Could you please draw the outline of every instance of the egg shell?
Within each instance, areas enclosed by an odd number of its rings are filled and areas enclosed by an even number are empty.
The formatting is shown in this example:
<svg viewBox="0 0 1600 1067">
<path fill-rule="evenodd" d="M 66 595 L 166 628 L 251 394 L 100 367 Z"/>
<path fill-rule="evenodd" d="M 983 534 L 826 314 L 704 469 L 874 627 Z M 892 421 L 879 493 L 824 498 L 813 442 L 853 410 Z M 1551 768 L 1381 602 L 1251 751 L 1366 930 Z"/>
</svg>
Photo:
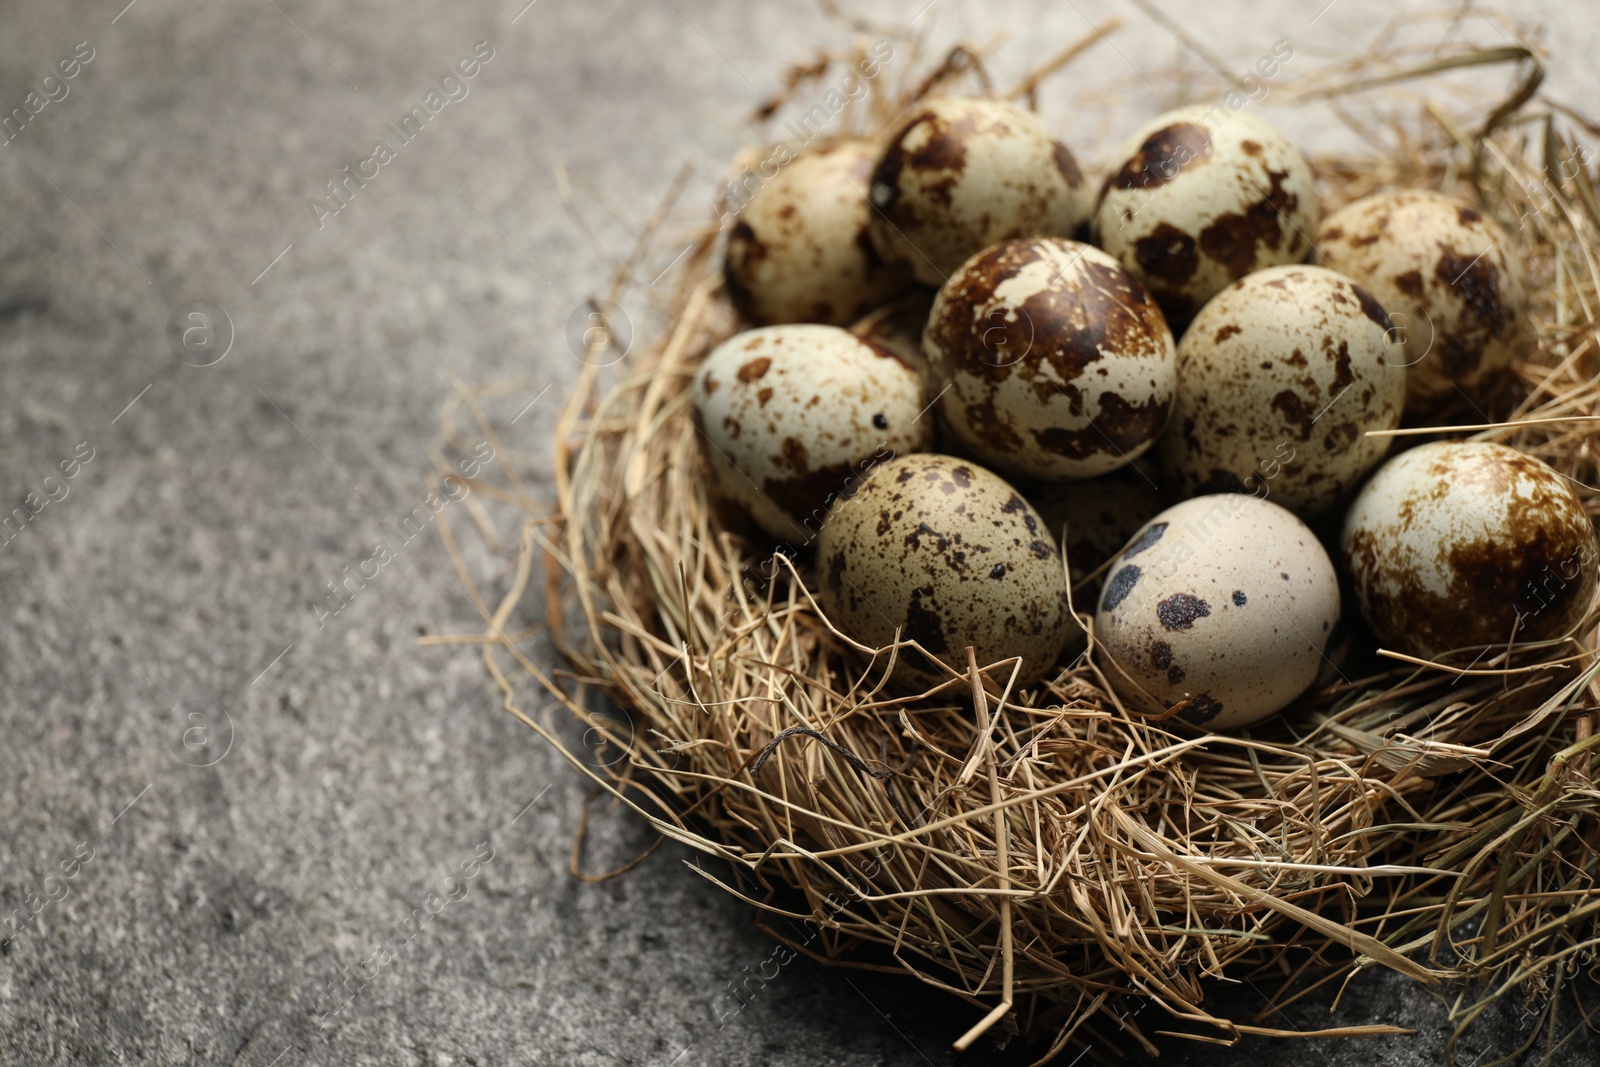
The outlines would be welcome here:
<svg viewBox="0 0 1600 1067">
<path fill-rule="evenodd" d="M 1050 673 L 1070 643 L 1082 641 L 1082 629 L 1070 613 L 1065 568 L 1040 516 L 1010 484 L 982 466 L 948 456 L 924 454 L 899 457 L 877 467 L 850 501 L 838 509 L 823 528 L 818 542 L 817 583 L 821 605 L 835 625 L 858 641 L 880 648 L 893 642 L 896 630 L 960 673 L 967 669 L 965 648 L 974 647 L 980 667 L 1019 655 L 1023 659 L 1018 684 L 1030 684 Z M 903 651 L 893 681 L 901 689 L 922 690 L 948 677 L 915 651 Z"/>
<path fill-rule="evenodd" d="M 934 430 L 917 373 L 891 353 L 834 326 L 791 324 L 762 328 L 735 335 L 711 353 L 695 376 L 691 392 L 705 457 L 718 490 L 746 509 L 767 533 L 799 549 L 811 544 L 829 513 L 873 467 L 894 456 L 930 447 Z"/>
<path fill-rule="evenodd" d="M 995 468 L 1020 477 L 1046 479 L 1094 477 L 1127 464 L 1151 446 L 1167 422 L 1176 388 L 1176 347 L 1163 315 L 1146 290 L 1110 256 L 1088 245 L 1054 236 L 1000 242 L 972 257 L 955 272 L 936 297 L 923 341 L 930 381 L 944 421 L 963 448 Z"/>
<path fill-rule="evenodd" d="M 1421 657 L 1434 657 L 1454 649 L 1490 645 L 1551 639 L 1567 633 L 1583 616 L 1593 600 L 1600 554 L 1593 525 L 1572 486 L 1548 465 L 1509 446 L 1487 442 L 1436 442 L 1418 446 L 1391 459 L 1370 479 L 1346 515 L 1341 552 L 1364 617 L 1386 647 Z"/>
<path fill-rule="evenodd" d="M 810 322 L 843 326 L 906 289 L 910 282 L 909 267 L 883 261 L 867 236 L 869 209 L 866 196 L 878 153 L 873 143 L 847 140 L 798 156 L 781 167 L 744 205 L 730 233 L 724 259 L 726 288 L 735 306 L 746 319 L 759 325 Z"/>
<path fill-rule="evenodd" d="M 1265 496 L 1309 518 L 1327 510 L 1384 457 L 1391 439 L 1365 436 L 1366 431 L 1397 428 L 1403 414 L 1405 371 L 1389 342 L 1390 320 L 1378 302 L 1353 282 L 1328 269 L 1310 266 L 1282 266 L 1253 273 L 1219 293 L 1193 320 L 1178 347 L 1178 395 L 1173 417 L 1158 449 L 1167 485 L 1180 497 L 1223 491 L 1247 491 Z"/>
<path fill-rule="evenodd" d="M 1301 261 L 1310 250 L 1319 210 L 1312 169 L 1303 155 L 1274 127 L 1255 115 L 1218 105 L 1186 107 L 1164 114 L 1139 129 L 1117 156 L 1102 186 L 1094 218 L 1095 242 L 1119 259 L 1148 288 L 1174 321 L 1187 318 L 1230 282 L 1267 267 Z"/>
<path fill-rule="evenodd" d="M 1338 580 L 1332 562 L 1312 531 L 1288 510 L 1247 494 L 1218 494 L 1186 500 L 1159 514 L 1111 565 L 1095 618 L 1095 638 L 1116 664 L 1105 671 L 1122 699 L 1142 710 L 1159 711 L 1182 705 L 1176 718 L 1217 731 L 1244 727 L 1282 710 L 1314 681 L 1340 610 Z"/>
<path fill-rule="evenodd" d="M 916 110 L 889 142 L 872 177 L 870 235 L 885 260 L 908 263 L 918 281 L 937 286 L 967 258 L 999 240 L 1039 235 L 1070 236 L 1087 221 L 1092 208 L 1092 191 L 1068 148 L 1054 137 L 1034 113 L 1002 101 L 966 98 L 934 99 Z"/>
<path fill-rule="evenodd" d="M 1464 201 L 1425 189 L 1376 194 L 1353 202 L 1326 218 L 1317 232 L 1318 262 L 1343 272 L 1374 295 L 1394 320 L 1401 351 L 1391 357 L 1407 368 L 1407 409 L 1418 412 L 1434 410 L 1464 397 L 1474 401 L 1488 390 L 1529 340 L 1524 282 L 1517 261 L 1510 255 L 1494 224 Z"/>
</svg>

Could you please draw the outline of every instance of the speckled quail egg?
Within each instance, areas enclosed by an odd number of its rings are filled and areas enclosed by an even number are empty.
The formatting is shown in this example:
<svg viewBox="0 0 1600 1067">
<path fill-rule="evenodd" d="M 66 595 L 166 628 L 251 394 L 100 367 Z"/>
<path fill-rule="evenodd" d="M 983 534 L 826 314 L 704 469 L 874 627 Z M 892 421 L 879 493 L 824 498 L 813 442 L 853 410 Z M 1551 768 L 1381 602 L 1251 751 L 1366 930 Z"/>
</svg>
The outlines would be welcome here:
<svg viewBox="0 0 1600 1067">
<path fill-rule="evenodd" d="M 1004 101 L 947 97 L 922 105 L 891 139 L 873 174 L 870 197 L 873 210 L 869 233 L 885 260 L 908 263 L 919 282 L 937 286 L 968 257 L 999 240 L 1039 235 L 1070 236 L 1090 218 L 1093 194 L 1070 152 L 1034 113 Z"/>
<path fill-rule="evenodd" d="M 1475 400 L 1495 381 L 1527 339 L 1525 295 L 1521 272 L 1492 223 L 1464 201 L 1432 191 L 1406 190 L 1365 197 L 1328 216 L 1317 233 L 1319 261 L 1344 273 L 1373 294 L 1395 320 L 1398 350 L 1389 357 L 1407 368 L 1407 408 L 1414 411 L 1435 410 L 1464 396 Z"/>
<path fill-rule="evenodd" d="M 1319 212 L 1312 171 L 1306 159 L 1277 129 L 1255 115 L 1196 105 L 1164 114 L 1138 130 L 1116 159 L 1103 185 L 1093 221 L 1097 243 L 1116 257 L 1145 284 L 1174 321 L 1189 316 L 1230 282 L 1258 269 L 1301 261 L 1308 252 Z"/>
<path fill-rule="evenodd" d="M 811 543 L 827 517 L 873 467 L 894 456 L 927 448 L 933 443 L 933 419 L 921 417 L 927 406 L 918 374 L 890 352 L 831 325 L 791 324 L 755 329 L 730 338 L 708 356 L 693 381 L 693 401 L 705 457 L 717 488 L 747 511 L 768 534 L 799 548 Z"/>
<path fill-rule="evenodd" d="M 1045 521 L 1054 542 L 1060 544 L 1065 533 L 1067 555 L 1074 582 L 1091 573 L 1119 552 L 1141 528 L 1169 505 L 1167 499 L 1142 461 L 1088 481 L 1039 484 L 1028 489 L 1026 495 Z"/>
<path fill-rule="evenodd" d="M 866 195 L 877 156 L 876 146 L 864 141 L 845 141 L 795 157 L 759 188 L 740 212 L 730 234 L 725 255 L 725 284 L 730 297 L 742 316 L 759 325 L 799 322 L 815 322 L 843 326 L 905 289 L 911 283 L 907 266 L 884 262 L 866 235 L 869 211 Z"/>
<path fill-rule="evenodd" d="M 1280 711 L 1314 681 L 1340 610 L 1338 580 L 1332 562 L 1312 531 L 1285 508 L 1246 494 L 1217 494 L 1187 500 L 1159 514 L 1111 565 L 1095 618 L 1095 636 L 1115 664 L 1105 670 L 1119 696 L 1139 710 L 1155 711 L 1179 707 L 1178 718 L 1216 730 L 1247 726 Z"/>
<path fill-rule="evenodd" d="M 965 648 L 973 646 L 980 667 L 1021 656 L 1019 684 L 1030 684 L 1049 673 L 1070 643 L 1082 639 L 1081 627 L 1069 610 L 1065 567 L 1040 517 L 1015 489 L 991 471 L 968 461 L 937 454 L 901 456 L 876 467 L 857 492 L 821 529 L 816 566 L 819 600 L 831 621 L 857 641 L 880 648 L 893 642 L 896 630 L 960 673 L 967 669 Z M 949 676 L 914 650 L 904 650 L 896 669 L 895 684 L 908 689 L 926 688 Z"/>
<path fill-rule="evenodd" d="M 1459 648 L 1549 639 L 1563 635 L 1581 619 L 1593 600 L 1600 546 L 1584 507 L 1568 481 L 1543 462 L 1506 445 L 1485 442 L 1434 442 L 1406 451 L 1386 463 L 1365 486 L 1346 515 L 1341 551 L 1364 617 L 1386 647 L 1428 658 Z"/>
<path fill-rule="evenodd" d="M 933 300 L 932 291 L 920 289 L 875 309 L 849 326 L 850 332 L 868 341 L 888 349 L 918 369 L 926 367 L 922 351 L 922 338 Z"/>
<path fill-rule="evenodd" d="M 1253 273 L 1224 289 L 1196 315 L 1178 347 L 1178 394 L 1174 415 L 1158 450 L 1168 486 L 1181 497 L 1220 491 L 1247 491 L 1271 499 L 1308 518 L 1326 510 L 1383 458 L 1391 439 L 1365 436 L 1366 431 L 1396 428 L 1402 416 L 1406 376 L 1388 341 L 1392 325 L 1383 308 L 1363 289 L 1330 269 L 1308 266 L 1282 266 Z"/>
<path fill-rule="evenodd" d="M 946 425 L 962 447 L 997 469 L 1030 479 L 1089 478 L 1118 468 L 1149 448 L 1166 424 L 1176 388 L 1176 350 L 1166 321 L 1146 290 L 1111 257 L 1094 247 L 1062 238 L 1038 237 L 1003 242 L 989 247 L 962 264 L 936 296 L 924 339 L 930 382 Z"/>
</svg>

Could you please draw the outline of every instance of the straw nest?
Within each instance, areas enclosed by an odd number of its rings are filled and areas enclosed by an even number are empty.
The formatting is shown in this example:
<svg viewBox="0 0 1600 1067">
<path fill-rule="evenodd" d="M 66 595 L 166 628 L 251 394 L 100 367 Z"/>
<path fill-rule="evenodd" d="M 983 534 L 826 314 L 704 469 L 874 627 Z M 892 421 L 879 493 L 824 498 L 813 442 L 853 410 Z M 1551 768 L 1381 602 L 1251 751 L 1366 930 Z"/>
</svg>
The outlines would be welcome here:
<svg viewBox="0 0 1600 1067">
<path fill-rule="evenodd" d="M 1095 652 L 1029 691 L 1008 689 L 1008 667 L 978 664 L 930 694 L 896 698 L 883 685 L 895 649 L 866 649 L 829 624 L 809 591 L 811 560 L 770 556 L 726 522 L 708 495 L 687 393 L 698 360 L 738 327 L 722 291 L 717 229 L 707 219 L 669 277 L 644 293 L 670 292 L 626 356 L 589 359 L 558 421 L 552 509 L 528 490 L 487 409 L 511 390 L 460 390 L 449 406 L 439 464 L 478 437 L 494 442 L 507 480 L 472 479 L 479 530 L 498 546 L 494 508 L 506 504 L 521 517 L 521 535 L 503 546 L 510 565 L 481 592 L 448 524 L 442 528 L 489 626 L 477 640 L 510 710 L 670 838 L 738 865 L 776 936 L 820 960 L 906 971 L 974 1005 L 972 1039 L 1023 1032 L 1045 1058 L 1110 1035 L 1147 1045 L 1160 1030 L 1229 1041 L 1249 1034 L 1306 1035 L 1207 1013 L 1207 978 L 1247 978 L 1277 1006 L 1364 967 L 1383 966 L 1425 982 L 1456 982 L 1453 1013 L 1462 1030 L 1502 995 L 1545 1006 L 1577 988 L 1600 943 L 1595 865 L 1600 799 L 1589 777 L 1597 691 L 1593 609 L 1575 637 L 1541 646 L 1492 649 L 1475 662 L 1423 663 L 1386 655 L 1360 630 L 1329 652 L 1334 665 L 1288 713 L 1245 734 L 1193 736 L 1119 707 Z M 1592 515 L 1600 505 L 1596 436 L 1600 406 L 1600 338 L 1596 332 L 1600 205 L 1577 137 L 1596 129 L 1541 94 L 1538 51 L 1521 44 L 1487 50 L 1436 48 L 1333 65 L 1275 93 L 1371 115 L 1379 99 L 1406 118 L 1391 125 L 1351 121 L 1373 150 L 1315 162 L 1327 208 L 1376 189 L 1416 185 L 1462 193 L 1499 221 L 1527 268 L 1538 341 L 1481 410 L 1459 409 L 1427 434 L 1503 441 L 1542 458 L 1574 481 Z M 995 89 L 980 49 L 957 49 L 903 85 L 841 115 L 841 132 L 880 132 L 914 98 L 963 90 L 1033 100 L 1041 80 L 1098 38 L 1091 36 L 1009 92 Z M 523 706 L 519 674 L 529 674 L 586 726 L 603 756 L 589 759 Z M 523 652 L 540 608 L 535 567 L 543 568 L 543 618 L 566 666 L 551 674 Z M 664 205 L 631 260 L 618 265 L 616 298 L 674 223 Z M 818 84 L 865 45 L 795 68 L 790 89 Z M 1482 84 L 1498 63 L 1517 87 L 1503 103 L 1483 99 L 1463 84 Z M 1393 1032 L 1379 1022 L 1312 1035 Z M 1163 1010 L 1132 1012 L 1130 996 Z"/>
</svg>

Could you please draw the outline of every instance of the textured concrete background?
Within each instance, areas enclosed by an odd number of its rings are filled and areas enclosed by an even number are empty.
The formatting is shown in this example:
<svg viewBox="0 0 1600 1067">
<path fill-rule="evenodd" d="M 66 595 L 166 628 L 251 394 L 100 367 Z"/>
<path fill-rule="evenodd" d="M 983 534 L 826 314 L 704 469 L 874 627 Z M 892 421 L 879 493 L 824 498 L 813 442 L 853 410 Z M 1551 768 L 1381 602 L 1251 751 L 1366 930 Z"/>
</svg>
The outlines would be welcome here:
<svg viewBox="0 0 1600 1067">
<path fill-rule="evenodd" d="M 469 628 L 474 617 L 432 533 L 407 543 L 346 609 L 319 620 L 326 584 L 371 555 L 373 542 L 424 499 L 425 452 L 451 372 L 476 383 L 523 376 L 552 385 L 510 442 L 536 450 L 578 365 L 561 337 L 570 311 L 604 286 L 606 267 L 560 208 L 554 166 L 581 173 L 636 226 L 685 161 L 700 166 L 686 203 L 703 204 L 727 156 L 747 138 L 741 117 L 776 85 L 783 63 L 848 36 L 807 3 L 751 5 L 692 0 L 486 2 L 201 0 L 10 2 L 0 6 L 0 111 L 18 107 L 84 41 L 94 56 L 0 153 L 0 502 L 39 509 L 0 554 L 0 906 L 23 923 L 0 944 L 0 1062 L 294 1064 L 940 1064 L 976 1013 L 913 985 L 792 964 L 736 1015 L 730 990 L 772 951 L 750 914 L 688 869 L 686 851 L 664 848 L 632 876 L 598 886 L 572 881 L 564 865 L 586 787 L 523 728 L 504 717 L 475 657 L 453 648 L 416 648 L 418 633 Z M 935 42 L 1011 31 L 998 65 L 1012 77 L 1114 12 L 1128 24 L 1046 95 L 1045 112 L 1092 163 L 1110 134 L 1160 105 L 1178 48 L 1135 7 L 1107 0 L 1060 4 L 895 0 L 878 13 L 924 27 Z M 1165 6 L 1241 70 L 1282 37 L 1296 44 L 1298 64 L 1366 47 L 1404 2 L 1337 0 L 1329 6 L 1232 2 Z M 1235 1052 L 1174 1048 L 1176 1062 L 1397 1063 L 1435 1061 L 1444 1042 L 1442 997 L 1374 974 L 1354 982 L 1333 1022 L 1380 1019 L 1418 1027 L 1420 1037 L 1326 1046 L 1260 1042 Z M 306 204 L 481 40 L 494 51 L 471 85 L 321 230 Z M 1558 47 L 1549 71 L 1554 95 L 1582 107 L 1599 89 L 1600 20 L 1587 5 L 1545 0 L 1522 10 Z M 235 336 L 225 359 L 205 368 L 179 362 L 165 338 L 173 309 L 197 299 L 225 308 Z M 587 866 L 617 865 L 651 840 L 635 819 L 597 818 Z M 318 1024 L 329 986 L 382 946 L 392 955 L 327 1026 Z M 1465 1064 L 1507 1053 L 1529 1033 L 1514 1011 L 1466 1042 Z M 467 894 L 410 929 L 406 922 L 463 869 Z M 628 231 L 587 202 L 606 253 L 623 255 Z M 1325 115 L 1283 119 L 1311 147 L 1331 142 Z M 1325 1000 L 1275 1021 L 1300 1030 L 1329 1024 Z M 1469 3 L 1459 33 L 1498 41 Z M 1594 1062 L 1584 1037 L 1561 1053 L 1564 1063 Z"/>
</svg>

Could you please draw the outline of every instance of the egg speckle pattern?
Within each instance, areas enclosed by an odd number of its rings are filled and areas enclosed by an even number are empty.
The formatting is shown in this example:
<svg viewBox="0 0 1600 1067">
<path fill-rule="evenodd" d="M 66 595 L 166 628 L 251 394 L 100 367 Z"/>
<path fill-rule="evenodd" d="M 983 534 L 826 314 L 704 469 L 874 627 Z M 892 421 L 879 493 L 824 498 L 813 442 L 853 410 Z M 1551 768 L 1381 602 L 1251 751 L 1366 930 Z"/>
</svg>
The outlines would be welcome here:
<svg viewBox="0 0 1600 1067">
<path fill-rule="evenodd" d="M 997 475 L 969 461 L 934 453 L 899 457 L 876 468 L 855 495 L 822 529 L 816 558 L 819 599 L 830 620 L 857 640 L 879 648 L 894 641 L 895 629 L 959 672 L 966 671 L 966 647 L 974 647 L 980 666 L 1021 656 L 1020 684 L 1037 682 L 1055 666 L 1069 642 L 1081 640 L 1082 630 L 1069 611 L 1065 569 L 1041 518 L 1019 493 Z M 926 687 L 948 676 L 914 652 L 908 652 L 896 667 L 896 684 L 909 688 Z"/>
<path fill-rule="evenodd" d="M 1308 251 L 1318 212 L 1312 169 L 1302 154 L 1274 127 L 1250 113 L 1225 114 L 1214 108 L 1198 106 L 1172 111 L 1148 123 L 1132 136 L 1103 183 L 1093 223 L 1098 244 L 1116 257 L 1146 285 L 1171 318 L 1187 318 L 1227 284 L 1255 270 L 1302 260 Z"/>
<path fill-rule="evenodd" d="M 799 548 L 811 543 L 831 512 L 876 465 L 897 455 L 930 448 L 934 434 L 918 374 L 891 353 L 830 325 L 793 324 L 761 328 L 733 336 L 709 355 L 693 380 L 693 402 L 707 464 L 721 493 L 743 506 L 766 532 Z"/>
<path fill-rule="evenodd" d="M 1408 190 L 1365 197 L 1346 206 L 1324 220 L 1317 234 L 1319 261 L 1342 272 L 1374 295 L 1395 321 L 1401 351 L 1390 357 L 1407 368 L 1407 408 L 1417 411 L 1433 410 L 1465 396 L 1474 400 L 1490 387 L 1528 339 L 1524 285 L 1519 267 L 1507 251 L 1493 223 L 1465 202 L 1430 190 Z"/>
<path fill-rule="evenodd" d="M 1111 257 L 1090 246 L 1061 238 L 1043 237 L 1001 242 L 970 258 L 939 290 L 923 340 L 930 378 L 944 422 L 963 448 L 999 470 L 1032 478 L 1087 478 L 1116 469 L 1148 449 L 1166 424 L 1176 388 L 1176 350 L 1164 317 L 1146 290 Z"/>
<path fill-rule="evenodd" d="M 1143 711 L 1178 709 L 1178 718 L 1211 729 L 1241 728 L 1278 712 L 1313 683 L 1340 612 L 1338 581 L 1332 564 L 1313 532 L 1293 514 L 1274 504 L 1245 494 L 1219 494 L 1187 500 L 1159 514 L 1112 564 L 1094 620 L 1097 640 L 1116 665 L 1105 671 L 1121 697 Z"/>
<path fill-rule="evenodd" d="M 730 233 L 725 256 L 725 282 L 729 296 L 742 315 L 758 325 L 798 322 L 817 322 L 842 326 L 905 289 L 911 281 L 905 265 L 887 263 L 879 256 L 867 236 L 869 209 L 865 195 L 878 154 L 872 143 L 849 140 L 805 154 L 790 161 L 758 189 L 740 213 Z"/>
<path fill-rule="evenodd" d="M 1433 442 L 1395 456 L 1372 477 L 1347 513 L 1341 551 L 1363 614 L 1386 647 L 1426 658 L 1466 647 L 1542 640 L 1561 636 L 1580 620 L 1593 599 L 1600 554 L 1593 525 L 1571 485 L 1548 465 L 1509 446 L 1486 442 Z"/>
<path fill-rule="evenodd" d="M 1034 113 L 1003 101 L 946 97 L 921 106 L 891 139 L 872 177 L 870 234 L 875 245 L 887 261 L 907 263 L 920 283 L 938 285 L 967 258 L 999 240 L 1036 235 L 1070 236 L 1089 219 L 1093 193 L 1070 152 Z"/>
<path fill-rule="evenodd" d="M 1253 273 L 1219 293 L 1192 322 L 1178 347 L 1178 394 L 1173 417 L 1158 450 L 1169 487 L 1181 496 L 1241 490 L 1263 495 L 1307 517 L 1326 510 L 1383 458 L 1390 439 L 1365 436 L 1366 431 L 1397 428 L 1403 412 L 1406 370 L 1392 356 L 1389 316 L 1371 295 L 1330 269 L 1306 266 L 1281 266 Z"/>
</svg>

